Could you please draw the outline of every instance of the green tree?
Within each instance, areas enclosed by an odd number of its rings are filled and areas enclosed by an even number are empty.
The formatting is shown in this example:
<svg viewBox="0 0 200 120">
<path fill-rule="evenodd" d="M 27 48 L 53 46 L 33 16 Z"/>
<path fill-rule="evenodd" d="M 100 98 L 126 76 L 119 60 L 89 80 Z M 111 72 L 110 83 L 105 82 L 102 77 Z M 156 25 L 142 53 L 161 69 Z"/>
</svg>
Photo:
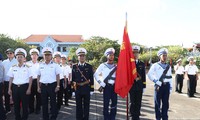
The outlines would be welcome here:
<svg viewBox="0 0 200 120">
<path fill-rule="evenodd" d="M 30 59 L 30 56 L 28 54 L 30 49 L 28 45 L 18 38 L 19 39 L 15 40 L 8 36 L 4 34 L 0 34 L 0 44 L 1 42 L 0 47 L 0 53 L 3 54 L 4 60 L 6 57 L 5 51 L 9 48 L 13 48 L 14 50 L 18 48 L 23 48 L 27 51 L 27 55 L 28 55 L 27 59 Z"/>
<path fill-rule="evenodd" d="M 118 40 L 110 40 L 110 39 L 98 36 L 92 36 L 91 38 L 85 41 L 85 43 L 81 44 L 80 47 L 82 47 L 86 49 L 87 51 L 87 56 L 86 54 L 87 60 L 90 64 L 91 64 L 96 68 L 98 65 L 104 61 L 105 61 L 104 53 L 107 48 L 113 47 L 115 50 L 115 61 L 119 60 L 118 59 L 117 55 L 118 56 L 119 54 L 120 46 L 117 41 Z M 75 56 L 75 52 L 77 48 L 71 48 L 69 56 L 71 56 L 69 57 Z"/>
</svg>

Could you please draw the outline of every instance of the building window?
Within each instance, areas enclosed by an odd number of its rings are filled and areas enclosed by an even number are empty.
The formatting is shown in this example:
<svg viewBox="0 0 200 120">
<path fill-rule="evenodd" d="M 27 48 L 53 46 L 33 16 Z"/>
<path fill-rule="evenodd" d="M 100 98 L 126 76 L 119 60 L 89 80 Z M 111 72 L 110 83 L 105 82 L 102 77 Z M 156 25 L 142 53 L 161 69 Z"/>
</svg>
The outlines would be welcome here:
<svg viewBox="0 0 200 120">
<path fill-rule="evenodd" d="M 46 48 L 47 47 L 53 48 L 53 44 L 50 42 L 46 44 Z"/>
<path fill-rule="evenodd" d="M 62 51 L 65 52 L 67 51 L 67 47 L 63 47 Z"/>
<path fill-rule="evenodd" d="M 59 51 L 60 53 L 61 49 L 60 47 L 59 47 L 57 47 L 57 51 Z"/>
</svg>

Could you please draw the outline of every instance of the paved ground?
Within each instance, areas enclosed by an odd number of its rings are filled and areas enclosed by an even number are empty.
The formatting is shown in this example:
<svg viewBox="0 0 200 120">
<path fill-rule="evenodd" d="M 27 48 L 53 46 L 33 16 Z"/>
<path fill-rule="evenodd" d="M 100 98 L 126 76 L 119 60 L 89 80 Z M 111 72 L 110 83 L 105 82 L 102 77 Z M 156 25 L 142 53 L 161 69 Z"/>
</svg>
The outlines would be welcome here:
<svg viewBox="0 0 200 120">
<path fill-rule="evenodd" d="M 174 120 L 200 120 L 200 82 L 198 85 L 197 90 L 198 94 L 196 94 L 196 98 L 188 98 L 186 94 L 186 81 L 184 81 L 183 94 L 179 94 L 174 92 L 173 91 L 170 97 L 169 119 Z M 153 85 L 151 81 L 147 80 L 147 88 L 144 94 L 143 99 L 141 115 L 141 119 L 144 120 L 153 120 L 154 118 L 154 114 L 153 93 Z M 103 106 L 102 98 L 102 94 L 98 92 L 96 92 L 92 97 L 90 107 L 90 120 L 103 120 L 102 112 Z M 58 116 L 58 120 L 75 120 L 75 102 L 73 97 L 69 102 L 70 106 L 68 107 L 63 106 Z M 119 97 L 118 101 L 117 120 L 125 120 L 126 118 L 126 100 Z M 30 114 L 29 116 L 29 120 L 42 120 L 41 115 Z M 12 113 L 8 115 L 8 120 L 14 120 L 14 116 L 13 111 Z M 98 88 L 97 84 L 95 88 Z"/>
</svg>

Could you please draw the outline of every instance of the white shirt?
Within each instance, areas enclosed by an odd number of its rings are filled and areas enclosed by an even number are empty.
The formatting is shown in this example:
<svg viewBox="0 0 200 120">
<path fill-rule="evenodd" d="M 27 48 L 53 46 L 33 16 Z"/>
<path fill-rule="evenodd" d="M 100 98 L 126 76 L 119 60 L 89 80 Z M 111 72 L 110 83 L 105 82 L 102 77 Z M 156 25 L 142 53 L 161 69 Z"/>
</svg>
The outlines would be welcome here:
<svg viewBox="0 0 200 120">
<path fill-rule="evenodd" d="M 101 65 L 99 66 L 94 74 L 95 80 L 100 84 L 102 82 L 104 82 L 104 80 L 115 67 L 111 68 L 107 68 L 109 67 L 104 64 L 106 63 L 101 63 L 103 64 L 99 64 Z M 115 82 L 115 80 L 108 80 L 109 85 L 110 84 L 114 84 Z M 115 71 L 111 77 L 114 77 L 115 79 L 116 75 L 116 73 Z"/>
<path fill-rule="evenodd" d="M 198 69 L 196 65 L 191 65 L 189 64 L 185 66 L 185 71 L 186 71 L 188 75 L 196 75 L 196 74 L 198 71 Z"/>
<path fill-rule="evenodd" d="M 184 74 L 184 67 L 182 66 L 176 65 L 175 67 L 174 65 L 175 74 Z"/>
<path fill-rule="evenodd" d="M 59 65 L 51 61 L 49 64 L 44 63 L 46 62 L 40 63 L 39 68 L 38 75 L 40 75 L 40 81 L 38 82 L 45 83 L 51 83 L 56 82 L 56 75 L 61 74 L 61 69 Z"/>
<path fill-rule="evenodd" d="M 32 62 L 34 61 L 30 61 L 26 63 L 31 67 L 31 69 L 33 76 L 32 75 L 33 79 L 37 79 L 39 67 L 39 62 L 38 61 L 35 63 Z"/>
<path fill-rule="evenodd" d="M 156 83 L 157 80 L 158 82 L 163 73 L 165 69 L 162 68 L 158 63 L 154 63 L 149 70 L 148 74 L 147 75 L 149 79 L 155 83 Z M 170 83 L 170 87 L 172 90 L 172 78 L 168 79 L 164 79 L 163 82 L 169 82 Z M 171 66 L 167 72 L 166 76 L 172 76 L 171 70 Z"/>
<path fill-rule="evenodd" d="M 61 68 L 62 70 L 62 75 L 65 76 L 67 77 L 65 78 L 69 78 L 69 74 L 71 73 L 70 65 L 69 67 L 66 63 L 64 66 L 63 64 Z M 61 77 L 60 76 L 60 78 L 61 78 Z"/>
<path fill-rule="evenodd" d="M 32 77 L 31 68 L 27 65 L 25 64 L 20 67 L 17 65 L 13 65 L 9 70 L 7 75 L 12 78 L 13 78 L 13 84 L 20 85 L 18 84 L 22 84 L 29 83 L 29 78 Z"/>
<path fill-rule="evenodd" d="M 2 64 L 3 64 L 4 68 L 4 79 L 5 81 L 9 81 L 10 79 L 10 78 L 7 74 L 10 68 L 14 65 L 18 64 L 18 62 L 14 57 L 11 61 L 8 59 L 4 60 Z"/>
</svg>

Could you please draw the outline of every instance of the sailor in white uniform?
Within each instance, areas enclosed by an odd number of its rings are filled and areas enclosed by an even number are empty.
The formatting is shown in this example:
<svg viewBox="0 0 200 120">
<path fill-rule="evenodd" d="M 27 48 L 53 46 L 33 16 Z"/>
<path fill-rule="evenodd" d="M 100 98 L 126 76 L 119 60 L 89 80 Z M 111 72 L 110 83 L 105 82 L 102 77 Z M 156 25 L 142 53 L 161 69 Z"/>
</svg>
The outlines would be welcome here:
<svg viewBox="0 0 200 120">
<path fill-rule="evenodd" d="M 114 64 L 114 57 L 115 49 L 113 48 L 108 48 L 105 52 L 104 54 L 107 58 L 107 62 L 100 64 L 100 66 L 99 66 L 94 74 L 95 79 L 100 85 L 104 89 L 103 92 L 103 96 L 104 106 L 103 110 L 104 120 L 115 120 L 117 109 L 117 95 L 114 90 L 114 86 L 116 77 L 116 64 Z M 109 107 L 110 103 L 110 99 L 111 101 L 111 107 Z M 108 109 L 111 108 L 110 110 Z"/>
<path fill-rule="evenodd" d="M 172 90 L 172 76 L 171 69 L 170 65 L 166 63 L 167 59 L 168 51 L 166 48 L 163 48 L 159 50 L 157 55 L 159 56 L 160 60 L 159 62 L 153 64 L 150 69 L 147 75 L 150 80 L 155 83 L 155 97 L 154 95 L 155 108 L 156 120 L 160 120 L 162 117 L 162 120 L 167 120 L 168 118 L 169 100 L 169 96 Z M 161 103 L 162 100 L 162 104 Z M 162 105 L 162 107 L 160 106 Z"/>
</svg>

